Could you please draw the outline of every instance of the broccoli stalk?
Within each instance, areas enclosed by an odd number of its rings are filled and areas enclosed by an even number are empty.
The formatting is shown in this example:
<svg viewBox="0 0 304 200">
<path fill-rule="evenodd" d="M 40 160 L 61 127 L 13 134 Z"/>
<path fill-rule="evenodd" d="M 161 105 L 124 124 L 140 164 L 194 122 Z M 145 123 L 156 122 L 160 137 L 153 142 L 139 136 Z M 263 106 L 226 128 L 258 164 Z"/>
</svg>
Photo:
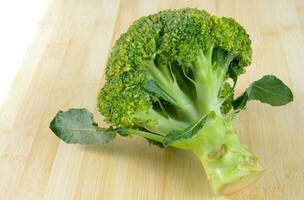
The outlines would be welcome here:
<svg viewBox="0 0 304 200">
<path fill-rule="evenodd" d="M 161 114 L 157 111 L 151 108 L 146 112 L 137 112 L 135 115 L 136 120 L 136 124 L 140 127 L 142 127 L 154 133 L 164 135 L 164 133 L 167 133 L 175 129 L 183 129 L 190 125 L 189 124 L 185 122 L 176 120 L 169 117 L 166 117 Z"/>
<path fill-rule="evenodd" d="M 223 86 L 227 77 L 228 68 L 230 64 L 234 57 L 232 54 L 227 53 L 220 49 L 213 51 L 213 44 L 206 53 L 200 50 L 193 68 L 195 76 L 194 77 L 196 93 L 198 94 L 197 101 L 197 105 L 201 112 L 206 113 L 213 111 L 220 115 L 221 115 L 220 108 L 222 104 L 219 98 L 220 93 Z M 212 60 L 212 57 L 216 58 Z"/>
<path fill-rule="evenodd" d="M 200 160 L 204 168 L 213 190 L 216 194 L 228 194 L 238 190 L 259 178 L 263 171 L 256 157 L 249 152 L 246 146 L 241 144 L 232 126 L 232 122 L 236 114 L 245 109 L 248 100 L 257 100 L 275 106 L 285 105 L 293 100 L 292 92 L 284 83 L 272 75 L 268 75 L 252 83 L 239 98 L 234 98 L 234 87 L 240 74 L 245 73 L 245 67 L 251 63 L 251 42 L 244 28 L 232 19 L 223 17 L 212 16 L 204 11 L 189 8 L 177 10 L 160 12 L 149 16 L 143 17 L 133 23 L 126 33 L 122 34 L 115 44 L 108 61 L 106 69 L 106 83 L 101 90 L 98 97 L 98 109 L 111 126 L 107 128 L 100 128 L 93 119 L 93 114 L 85 109 L 71 109 L 65 112 L 59 111 L 51 123 L 50 128 L 59 138 L 68 143 L 88 144 L 109 142 L 118 134 L 122 136 L 135 135 L 146 138 L 151 143 L 163 147 L 173 147 L 192 151 Z M 233 86 L 229 85 L 233 80 Z"/>
<path fill-rule="evenodd" d="M 173 146 L 178 148 L 190 150 L 199 158 L 205 170 L 208 179 L 211 185 L 213 191 L 217 194 L 228 194 L 236 191 L 251 183 L 260 177 L 263 171 L 263 170 L 258 161 L 257 157 L 253 156 L 244 145 L 240 144 L 238 137 L 232 127 L 230 119 L 224 119 L 214 113 L 208 116 L 208 120 L 203 128 L 199 129 L 196 134 L 190 139 L 184 141 L 182 140 L 173 143 Z"/>
<path fill-rule="evenodd" d="M 177 82 L 176 78 L 171 69 L 170 64 L 163 64 L 159 66 L 156 66 L 153 61 L 148 67 L 151 78 L 155 81 L 162 91 L 165 96 L 166 94 L 166 100 L 168 100 L 171 104 L 175 106 L 178 111 L 183 115 L 185 115 L 185 118 L 189 121 L 196 121 L 199 116 L 197 109 L 192 101 L 181 89 Z"/>
<path fill-rule="evenodd" d="M 221 90 L 227 78 L 228 67 L 235 56 L 221 50 L 213 50 L 213 44 L 205 53 L 200 49 L 196 60 L 193 65 L 195 87 L 197 95 L 196 103 L 197 107 L 203 115 L 213 111 L 212 115 L 209 114 L 208 119 L 204 127 L 197 131 L 196 136 L 185 142 L 180 141 L 173 146 L 180 148 L 190 149 L 200 160 L 202 163 L 213 190 L 217 194 L 227 194 L 236 191 L 259 178 L 263 170 L 259 164 L 257 158 L 250 153 L 245 145 L 240 144 L 239 140 L 232 127 L 232 117 L 228 116 L 224 116 L 221 112 L 221 108 L 223 101 L 220 97 Z"/>
<path fill-rule="evenodd" d="M 157 117 L 158 123 L 153 124 L 154 128 L 148 127 L 152 124 L 137 124 L 155 133 L 164 134 L 164 140 L 158 138 L 157 142 L 163 143 L 166 138 L 166 134 L 174 130 L 182 131 L 192 124 L 186 122 L 191 122 L 195 124 L 202 116 L 208 116 L 204 126 L 197 129 L 195 135 L 191 138 L 169 141 L 171 146 L 192 151 L 198 157 L 202 163 L 213 190 L 216 194 L 227 194 L 235 191 L 254 181 L 259 178 L 263 170 L 259 164 L 257 158 L 250 153 L 245 145 L 240 144 L 239 140 L 232 127 L 233 112 L 226 115 L 221 112 L 221 107 L 224 102 L 220 97 L 221 91 L 227 79 L 228 68 L 234 57 L 230 54 L 220 49 L 214 49 L 212 45 L 205 53 L 200 49 L 198 53 L 197 58 L 192 64 L 188 66 L 194 75 L 192 79 L 188 77 L 193 84 L 196 91 L 196 99 L 192 100 L 185 93 L 178 85 L 178 78 L 174 72 L 168 67 L 164 69 L 164 66 L 158 67 L 165 70 L 157 70 L 155 65 L 148 66 L 152 68 L 153 75 L 152 76 L 158 85 L 161 92 L 170 95 L 170 102 L 186 116 L 185 122 L 176 120 L 170 123 L 171 118 Z M 145 114 L 151 117 L 151 110 Z M 179 134 L 174 133 L 173 137 Z M 186 78 L 186 73 L 183 78 Z M 153 137 L 146 137 L 150 139 Z M 164 77 L 163 79 L 158 77 Z"/>
</svg>

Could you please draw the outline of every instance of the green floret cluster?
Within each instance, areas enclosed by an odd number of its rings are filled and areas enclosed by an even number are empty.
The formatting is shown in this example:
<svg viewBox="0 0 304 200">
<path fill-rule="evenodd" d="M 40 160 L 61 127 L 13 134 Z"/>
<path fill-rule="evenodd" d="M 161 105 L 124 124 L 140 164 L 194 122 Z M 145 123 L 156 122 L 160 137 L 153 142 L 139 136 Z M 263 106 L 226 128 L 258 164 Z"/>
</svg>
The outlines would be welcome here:
<svg viewBox="0 0 304 200">
<path fill-rule="evenodd" d="M 219 97 L 223 97 L 220 90 L 226 91 L 228 86 L 225 82 L 229 77 L 229 70 L 234 70 L 238 72 L 244 72 L 243 68 L 251 63 L 251 49 L 249 37 L 243 28 L 232 19 L 213 16 L 204 11 L 196 9 L 182 9 L 175 11 L 165 11 L 139 19 L 131 25 L 126 33 L 122 34 L 114 46 L 106 68 L 106 84 L 100 93 L 98 107 L 108 122 L 118 127 L 128 127 L 141 124 L 136 116 L 152 109 L 164 115 L 164 113 L 177 120 L 191 122 L 198 120 L 201 115 L 211 110 L 223 110 L 227 113 L 230 107 L 227 103 L 221 108 Z M 144 88 L 152 79 L 155 83 L 170 99 L 159 98 L 154 91 L 150 91 Z M 169 103 L 174 107 L 164 111 L 159 109 L 159 104 Z M 214 92 L 206 95 L 206 88 Z M 209 84 L 208 79 L 217 81 Z M 210 104 L 214 108 L 208 108 Z M 234 98 L 231 94 L 229 99 Z M 213 75 L 208 77 L 207 73 Z"/>
<path fill-rule="evenodd" d="M 245 109 L 248 100 L 257 100 L 275 106 L 285 105 L 293 100 L 292 92 L 285 84 L 273 75 L 267 75 L 249 85 L 243 94 L 235 99 L 234 90 L 239 75 L 245 72 L 246 66 L 250 65 L 252 52 L 250 39 L 244 28 L 231 18 L 213 16 L 202 10 L 188 8 L 176 10 L 169 10 L 143 17 L 134 22 L 129 28 L 116 42 L 107 63 L 105 75 L 106 81 L 98 96 L 98 109 L 110 126 L 109 128 L 100 128 L 93 119 L 93 114 L 85 109 L 71 109 L 65 112 L 59 111 L 49 126 L 57 136 L 68 143 L 90 144 L 97 143 L 108 143 L 118 134 L 122 136 L 135 135 L 143 137 L 151 143 L 163 147 L 169 146 L 193 152 L 201 162 L 214 192 L 218 194 L 227 194 L 239 190 L 260 177 L 263 171 L 256 156 L 252 155 L 246 146 L 241 144 L 232 126 L 232 122 L 237 113 Z"/>
</svg>

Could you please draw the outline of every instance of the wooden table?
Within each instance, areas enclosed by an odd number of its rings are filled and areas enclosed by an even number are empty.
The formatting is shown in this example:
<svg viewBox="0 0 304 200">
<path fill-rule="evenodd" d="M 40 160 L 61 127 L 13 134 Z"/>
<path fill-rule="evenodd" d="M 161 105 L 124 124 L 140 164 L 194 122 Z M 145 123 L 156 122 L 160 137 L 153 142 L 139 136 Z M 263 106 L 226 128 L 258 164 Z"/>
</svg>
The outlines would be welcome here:
<svg viewBox="0 0 304 200">
<path fill-rule="evenodd" d="M 0 199 L 20 199 L 24 200 L 43 199 L 62 200 L 75 199 L 146 199 L 220 199 L 285 200 L 289 199 L 293 200 L 304 199 L 304 56 L 304 0 L 261 0 L 177 1 L 75 0 L 54 0 L 39 25 L 39 31 L 25 58 L 14 83 L 0 113 Z M 275 108 L 255 102 L 250 102 L 247 109 L 237 117 L 235 125 L 243 143 L 249 146 L 250 150 L 258 156 L 266 171 L 261 180 L 243 190 L 228 197 L 215 197 L 210 190 L 200 162 L 190 153 L 170 148 L 165 150 L 149 145 L 141 138 L 118 138 L 113 142 L 105 146 L 90 146 L 68 145 L 60 141 L 48 128 L 49 122 L 59 109 L 65 110 L 71 107 L 85 107 L 93 111 L 100 122 L 101 118 L 96 109 L 96 96 L 100 87 L 104 84 L 103 73 L 107 57 L 114 42 L 122 32 L 126 31 L 131 22 L 141 16 L 172 8 L 193 7 L 205 9 L 214 14 L 233 17 L 246 28 L 252 39 L 253 53 L 253 62 L 247 73 L 240 78 L 237 89 L 237 95 L 252 82 L 265 74 L 275 74 L 293 89 L 295 99 L 293 103 L 283 107 Z"/>
</svg>

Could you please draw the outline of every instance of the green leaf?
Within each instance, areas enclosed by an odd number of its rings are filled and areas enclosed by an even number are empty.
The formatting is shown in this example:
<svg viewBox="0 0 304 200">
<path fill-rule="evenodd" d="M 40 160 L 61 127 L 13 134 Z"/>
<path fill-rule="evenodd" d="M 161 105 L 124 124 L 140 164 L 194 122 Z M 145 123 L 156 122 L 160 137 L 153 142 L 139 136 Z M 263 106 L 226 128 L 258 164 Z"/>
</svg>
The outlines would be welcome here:
<svg viewBox="0 0 304 200">
<path fill-rule="evenodd" d="M 99 143 L 104 144 L 110 142 L 116 135 L 117 131 L 112 128 L 100 128 L 93 118 L 93 114 L 86 109 L 70 109 L 65 112 L 59 111 L 51 122 L 50 124 L 50 128 L 55 134 L 57 136 L 61 139 L 67 143 L 90 144 L 95 144 Z"/>
<path fill-rule="evenodd" d="M 120 127 L 120 128 L 117 129 L 117 133 L 119 133 L 119 135 L 123 136 L 121 137 L 125 137 L 129 136 L 129 134 L 126 129 Z"/>
<path fill-rule="evenodd" d="M 187 139 L 191 138 L 196 134 L 197 134 L 199 130 L 203 128 L 207 120 L 208 116 L 209 115 L 205 115 L 200 119 L 199 119 L 196 123 L 181 131 L 174 130 L 170 132 L 170 133 L 166 135 L 163 142 L 163 146 L 166 147 L 173 143 L 174 142 L 181 139 Z"/>
<path fill-rule="evenodd" d="M 228 70 L 228 76 L 233 80 L 234 84 L 233 83 L 233 87 L 234 89 L 237 82 L 238 78 L 238 76 L 243 73 L 244 73 L 245 70 L 241 68 L 240 69 L 236 60 L 233 60 Z"/>
<path fill-rule="evenodd" d="M 290 89 L 280 80 L 276 77 L 272 75 L 267 75 L 252 83 L 243 94 L 234 101 L 233 104 L 234 109 L 243 109 L 246 105 L 247 101 L 252 100 L 259 100 L 260 102 L 269 104 L 273 106 L 279 106 L 284 105 L 292 101 L 293 99 L 293 95 Z"/>
<path fill-rule="evenodd" d="M 258 100 L 264 103 L 267 103 L 273 106 L 279 106 L 284 105 L 292 101 L 293 99 L 293 95 L 290 89 L 280 80 L 274 76 L 272 75 L 266 75 L 266 76 L 250 85 L 250 86 L 247 90 L 248 96 L 248 100 Z"/>
<path fill-rule="evenodd" d="M 175 100 L 163 90 L 162 90 L 154 80 L 149 80 L 144 86 L 144 88 L 145 90 L 154 94 L 158 96 L 156 97 L 161 97 L 163 100 L 173 103 L 175 102 Z"/>
<path fill-rule="evenodd" d="M 144 138 L 146 139 L 147 139 L 147 140 L 150 145 L 154 145 L 160 147 L 160 148 L 164 148 L 164 147 L 163 143 L 159 142 L 156 141 L 148 138 Z"/>
<path fill-rule="evenodd" d="M 244 92 L 244 93 L 232 102 L 232 105 L 235 111 L 236 110 L 243 109 L 246 105 L 248 100 L 248 96 L 247 92 Z"/>
</svg>

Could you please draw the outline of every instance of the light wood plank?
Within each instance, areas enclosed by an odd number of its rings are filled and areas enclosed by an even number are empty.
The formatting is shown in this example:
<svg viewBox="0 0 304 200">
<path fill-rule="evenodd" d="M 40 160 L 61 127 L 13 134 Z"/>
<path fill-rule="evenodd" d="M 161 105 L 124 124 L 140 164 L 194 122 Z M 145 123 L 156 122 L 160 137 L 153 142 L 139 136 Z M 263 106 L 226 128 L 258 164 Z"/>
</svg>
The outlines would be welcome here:
<svg viewBox="0 0 304 200">
<path fill-rule="evenodd" d="M 304 131 L 302 123 L 304 119 L 304 83 L 303 79 L 304 69 L 304 25 L 304 5 L 302 0 L 220 0 L 216 1 L 210 0 L 199 1 L 193 0 L 155 0 L 113 0 L 54 0 L 49 6 L 48 12 L 41 21 L 36 38 L 27 54 L 5 103 L 0 111 L 0 199 L 133 199 L 214 199 L 218 200 L 225 199 L 302 199 L 304 195 L 304 156 L 301 152 L 304 145 Z M 206 10 L 217 15 L 233 17 L 245 27 L 252 39 L 253 53 L 253 62 L 246 73 L 240 78 L 237 88 L 237 94 L 241 93 L 248 84 L 266 74 L 276 74 L 293 89 L 295 99 L 293 103 L 283 107 L 275 108 L 255 102 L 250 102 L 247 109 L 236 118 L 235 127 L 239 134 L 242 142 L 248 146 L 259 158 L 266 171 L 261 180 L 243 190 L 228 197 L 213 196 L 200 163 L 190 152 L 169 148 L 164 150 L 147 144 L 143 138 L 118 138 L 113 142 L 105 146 L 90 146 L 67 145 L 54 136 L 48 128 L 49 123 L 58 109 L 65 110 L 71 107 L 86 107 L 93 111 L 99 122 L 103 121 L 96 108 L 96 97 L 100 87 L 104 84 L 103 72 L 108 54 L 115 41 L 136 18 L 166 9 L 184 8 L 182 7 L 194 7 Z"/>
</svg>

